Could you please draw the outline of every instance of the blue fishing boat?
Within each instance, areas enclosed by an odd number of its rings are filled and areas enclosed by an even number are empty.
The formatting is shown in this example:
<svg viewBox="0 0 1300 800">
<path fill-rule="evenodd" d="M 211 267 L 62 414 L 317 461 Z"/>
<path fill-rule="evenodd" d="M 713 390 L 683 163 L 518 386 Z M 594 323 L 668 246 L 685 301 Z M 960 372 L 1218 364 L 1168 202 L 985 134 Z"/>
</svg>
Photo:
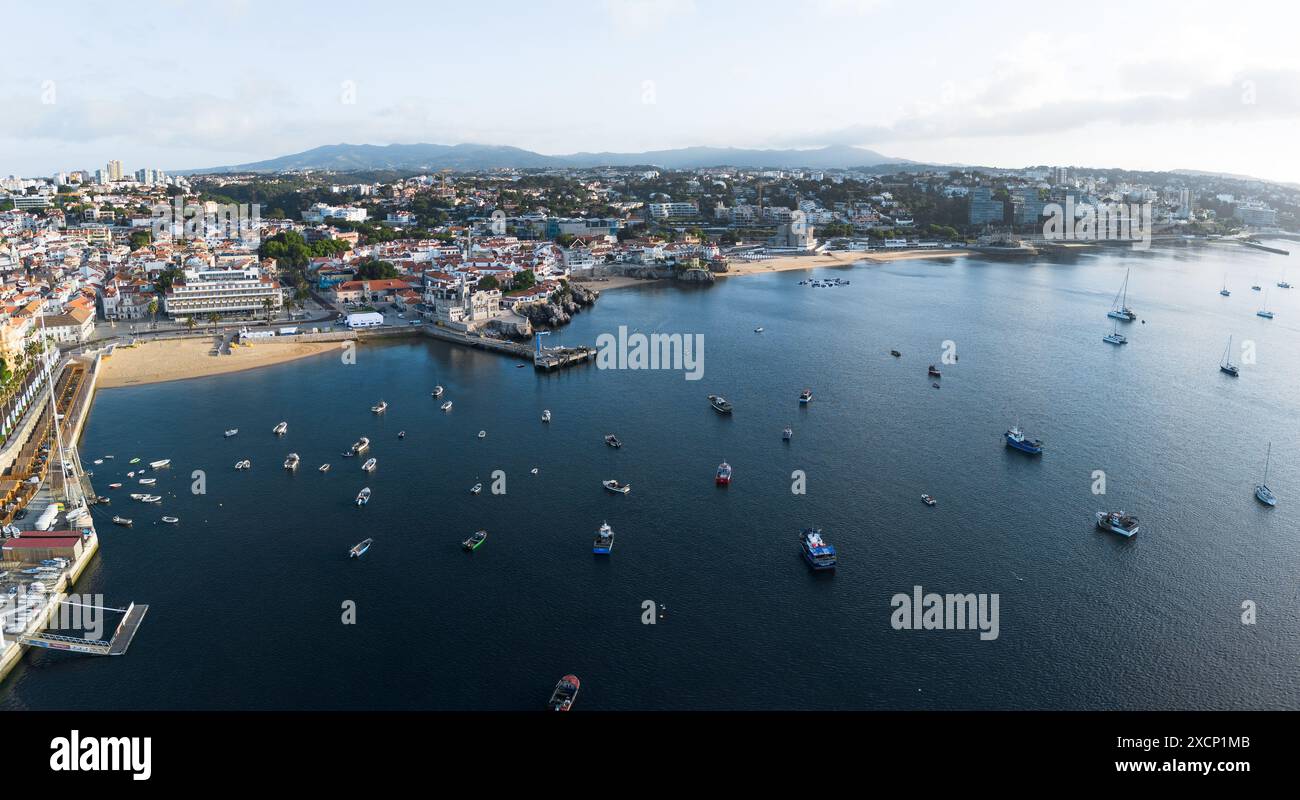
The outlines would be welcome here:
<svg viewBox="0 0 1300 800">
<path fill-rule="evenodd" d="M 800 532 L 799 537 L 802 552 L 805 559 L 812 569 L 820 571 L 835 569 L 837 561 L 836 549 L 825 542 L 820 529 L 810 528 Z"/>
<path fill-rule="evenodd" d="M 1007 446 L 1031 454 L 1041 454 L 1043 451 L 1043 445 L 1041 440 L 1027 438 L 1018 426 L 1014 426 L 1004 433 Z"/>
</svg>

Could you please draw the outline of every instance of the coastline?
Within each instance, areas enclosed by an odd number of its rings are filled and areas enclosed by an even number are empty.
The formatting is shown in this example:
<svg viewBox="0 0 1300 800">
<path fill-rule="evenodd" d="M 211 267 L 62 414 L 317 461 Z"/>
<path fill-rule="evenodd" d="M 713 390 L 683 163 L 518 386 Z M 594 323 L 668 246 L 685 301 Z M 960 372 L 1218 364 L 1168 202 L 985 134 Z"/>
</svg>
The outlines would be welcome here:
<svg viewBox="0 0 1300 800">
<path fill-rule="evenodd" d="M 338 342 L 257 342 L 251 347 L 233 347 L 230 355 L 209 355 L 212 349 L 212 339 L 206 337 L 142 342 L 131 348 L 116 347 L 111 357 L 101 360 L 102 372 L 98 384 L 101 389 L 151 384 L 245 371 L 301 359 L 340 348 Z"/>
</svg>

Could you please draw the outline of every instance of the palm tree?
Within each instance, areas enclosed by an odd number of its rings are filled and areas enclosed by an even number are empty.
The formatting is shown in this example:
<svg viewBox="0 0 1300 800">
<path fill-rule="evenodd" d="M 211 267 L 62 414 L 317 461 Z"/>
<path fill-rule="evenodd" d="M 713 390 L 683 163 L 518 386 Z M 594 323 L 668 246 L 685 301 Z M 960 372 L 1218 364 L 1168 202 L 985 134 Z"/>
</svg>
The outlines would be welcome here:
<svg viewBox="0 0 1300 800">
<path fill-rule="evenodd" d="M 156 320 L 156 316 L 159 306 L 157 298 L 153 297 L 148 304 L 147 309 L 151 316 L 151 324 L 155 324 Z"/>
<path fill-rule="evenodd" d="M 215 324 L 221 321 L 221 315 L 216 312 L 211 312 L 208 316 L 208 321 Z"/>
<path fill-rule="evenodd" d="M 263 305 L 266 312 L 268 323 L 271 319 L 271 310 L 273 306 L 272 300 L 268 297 L 263 299 Z"/>
<path fill-rule="evenodd" d="M 192 332 L 196 326 L 197 322 L 192 315 L 186 319 L 185 325 L 188 330 Z"/>
</svg>

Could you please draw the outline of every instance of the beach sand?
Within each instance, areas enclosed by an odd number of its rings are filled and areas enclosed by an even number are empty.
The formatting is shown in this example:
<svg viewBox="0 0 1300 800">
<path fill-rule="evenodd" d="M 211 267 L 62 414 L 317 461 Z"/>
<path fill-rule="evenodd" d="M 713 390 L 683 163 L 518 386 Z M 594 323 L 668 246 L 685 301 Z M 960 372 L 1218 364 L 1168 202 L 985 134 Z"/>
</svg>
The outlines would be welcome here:
<svg viewBox="0 0 1300 800">
<path fill-rule="evenodd" d="M 230 355 L 209 355 L 213 348 L 213 339 L 206 337 L 197 339 L 181 339 L 142 342 L 133 348 L 116 347 L 111 357 L 103 359 L 98 384 L 99 389 L 146 384 L 236 372 L 285 362 L 340 349 L 341 342 L 259 342 L 250 347 L 234 346 Z"/>
</svg>

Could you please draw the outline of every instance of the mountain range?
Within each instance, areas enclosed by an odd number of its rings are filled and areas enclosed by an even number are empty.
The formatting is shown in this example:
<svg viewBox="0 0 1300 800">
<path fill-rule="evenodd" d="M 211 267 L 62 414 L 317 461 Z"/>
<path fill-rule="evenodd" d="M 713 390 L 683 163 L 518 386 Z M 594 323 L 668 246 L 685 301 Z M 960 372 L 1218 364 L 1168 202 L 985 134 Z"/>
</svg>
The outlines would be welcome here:
<svg viewBox="0 0 1300 800">
<path fill-rule="evenodd" d="M 901 159 L 891 158 L 869 149 L 847 146 L 832 146 L 814 149 L 791 149 L 773 150 L 703 147 L 693 147 L 633 153 L 583 152 L 566 155 L 546 155 L 514 147 L 470 144 L 447 145 L 429 144 L 355 145 L 346 143 L 319 147 L 298 153 L 252 163 L 181 171 L 181 175 L 235 172 L 280 172 L 296 170 L 358 171 L 365 170 L 402 170 L 431 171 L 445 169 L 464 171 L 499 169 L 591 168 L 605 166 L 655 166 L 670 169 L 717 167 L 840 169 L 896 164 L 902 165 L 916 163 Z"/>
</svg>

